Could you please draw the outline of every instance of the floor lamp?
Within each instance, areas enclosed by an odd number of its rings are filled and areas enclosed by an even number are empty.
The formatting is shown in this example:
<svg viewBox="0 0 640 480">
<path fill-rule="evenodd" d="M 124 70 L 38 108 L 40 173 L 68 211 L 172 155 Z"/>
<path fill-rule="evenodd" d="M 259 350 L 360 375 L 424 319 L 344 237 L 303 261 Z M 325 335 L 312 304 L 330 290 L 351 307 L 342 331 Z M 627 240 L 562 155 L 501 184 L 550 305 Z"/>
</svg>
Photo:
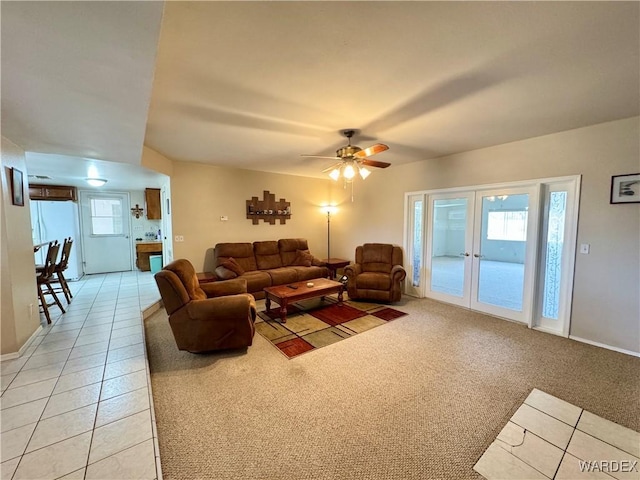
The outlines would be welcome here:
<svg viewBox="0 0 640 480">
<path fill-rule="evenodd" d="M 330 223 L 331 213 L 335 214 L 337 211 L 337 207 L 328 205 L 329 206 L 326 206 L 322 207 L 322 211 L 326 213 L 327 217 L 327 260 L 331 260 L 330 251 Z"/>
</svg>

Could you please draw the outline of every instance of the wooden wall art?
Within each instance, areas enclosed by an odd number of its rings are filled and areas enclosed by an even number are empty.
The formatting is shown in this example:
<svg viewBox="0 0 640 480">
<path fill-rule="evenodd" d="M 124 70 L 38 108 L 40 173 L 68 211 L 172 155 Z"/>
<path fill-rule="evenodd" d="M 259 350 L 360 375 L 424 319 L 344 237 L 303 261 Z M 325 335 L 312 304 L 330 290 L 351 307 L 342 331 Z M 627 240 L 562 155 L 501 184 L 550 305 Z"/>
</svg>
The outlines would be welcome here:
<svg viewBox="0 0 640 480">
<path fill-rule="evenodd" d="M 274 225 L 277 219 L 281 224 L 285 224 L 287 219 L 291 219 L 291 210 L 290 203 L 282 198 L 278 201 L 275 200 L 275 194 L 272 194 L 268 191 L 263 191 L 263 199 L 259 201 L 258 197 L 252 197 L 250 200 L 246 200 L 247 219 L 251 219 L 254 225 L 258 225 L 260 218 L 266 223 Z"/>
</svg>

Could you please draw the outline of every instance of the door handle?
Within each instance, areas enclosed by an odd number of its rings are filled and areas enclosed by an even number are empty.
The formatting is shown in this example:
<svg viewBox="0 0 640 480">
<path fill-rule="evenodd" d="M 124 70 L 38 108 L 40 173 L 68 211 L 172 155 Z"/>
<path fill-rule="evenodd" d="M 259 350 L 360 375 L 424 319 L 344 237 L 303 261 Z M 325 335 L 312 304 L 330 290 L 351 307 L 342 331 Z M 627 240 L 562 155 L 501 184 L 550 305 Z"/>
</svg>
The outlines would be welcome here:
<svg viewBox="0 0 640 480">
<path fill-rule="evenodd" d="M 468 257 L 470 254 L 467 252 L 463 252 L 465 253 L 460 253 L 459 256 L 463 256 Z"/>
<path fill-rule="evenodd" d="M 483 258 L 484 256 L 485 255 L 477 254 L 478 253 L 474 254 L 474 257 L 479 258 Z"/>
</svg>

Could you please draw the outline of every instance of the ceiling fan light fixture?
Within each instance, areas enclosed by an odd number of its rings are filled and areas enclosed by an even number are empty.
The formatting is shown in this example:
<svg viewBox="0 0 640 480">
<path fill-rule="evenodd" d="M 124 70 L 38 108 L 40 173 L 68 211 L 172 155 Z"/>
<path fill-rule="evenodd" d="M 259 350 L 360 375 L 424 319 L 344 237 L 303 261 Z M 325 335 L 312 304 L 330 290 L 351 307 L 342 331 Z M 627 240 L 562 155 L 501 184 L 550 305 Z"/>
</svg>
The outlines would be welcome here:
<svg viewBox="0 0 640 480">
<path fill-rule="evenodd" d="M 352 180 L 355 177 L 356 173 L 354 168 L 352 164 L 348 163 L 344 168 L 343 173 L 344 178 L 348 180 Z"/>
<path fill-rule="evenodd" d="M 359 173 L 362 179 L 365 180 L 371 173 L 371 171 L 366 168 L 367 167 L 361 166 L 359 168 Z"/>
<path fill-rule="evenodd" d="M 334 168 L 329 174 L 330 177 L 335 181 L 336 181 L 339 179 L 340 175 L 340 169 L 338 168 Z"/>
</svg>

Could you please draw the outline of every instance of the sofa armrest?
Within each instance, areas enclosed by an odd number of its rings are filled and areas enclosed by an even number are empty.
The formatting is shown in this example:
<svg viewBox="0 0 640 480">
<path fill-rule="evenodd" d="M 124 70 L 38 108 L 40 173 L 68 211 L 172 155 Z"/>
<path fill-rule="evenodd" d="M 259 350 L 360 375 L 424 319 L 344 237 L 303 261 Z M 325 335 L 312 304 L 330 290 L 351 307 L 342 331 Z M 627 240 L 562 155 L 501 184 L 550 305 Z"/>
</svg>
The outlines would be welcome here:
<svg viewBox="0 0 640 480">
<path fill-rule="evenodd" d="M 187 310 L 188 316 L 192 321 L 219 322 L 227 322 L 239 319 L 247 319 L 247 313 L 251 313 L 254 318 L 255 306 L 255 301 L 250 294 L 238 294 L 229 296 L 199 300 L 193 300 L 186 306 Z"/>
<path fill-rule="evenodd" d="M 201 284 L 200 288 L 204 291 L 208 298 L 218 297 L 243 293 L 247 293 L 247 281 L 244 279 L 234 279 L 230 280 L 220 281 L 209 283 Z"/>
<path fill-rule="evenodd" d="M 351 264 L 353 265 L 349 265 L 344 268 L 344 273 L 347 277 L 351 278 L 355 278 L 358 275 L 362 273 L 362 268 L 361 264 Z"/>
<path fill-rule="evenodd" d="M 314 256 L 313 257 L 312 262 L 312 266 L 325 267 L 327 266 L 326 262 L 324 262 Z"/>
<path fill-rule="evenodd" d="M 399 282 L 405 279 L 406 275 L 406 271 L 402 265 L 394 265 L 391 270 L 390 275 L 393 281 L 395 281 Z"/>
</svg>

